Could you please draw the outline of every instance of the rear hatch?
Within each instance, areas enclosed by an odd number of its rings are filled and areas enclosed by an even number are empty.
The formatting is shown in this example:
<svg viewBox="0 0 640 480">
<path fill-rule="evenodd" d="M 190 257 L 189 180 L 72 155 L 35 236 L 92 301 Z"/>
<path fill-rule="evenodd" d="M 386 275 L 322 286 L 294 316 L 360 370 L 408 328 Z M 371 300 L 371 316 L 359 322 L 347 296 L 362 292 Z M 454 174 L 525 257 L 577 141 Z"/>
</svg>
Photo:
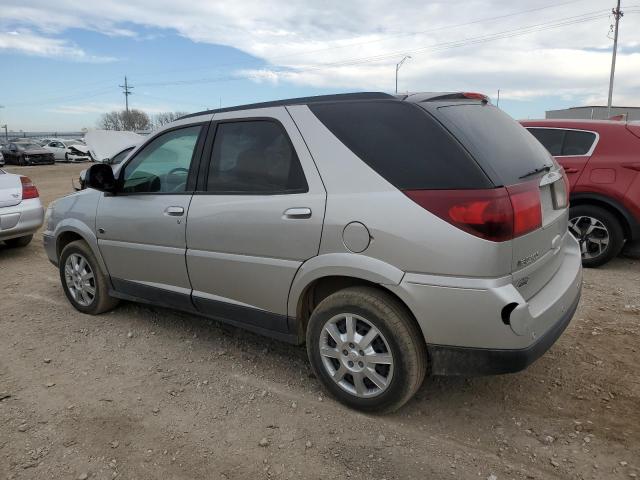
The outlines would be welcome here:
<svg viewBox="0 0 640 480">
<path fill-rule="evenodd" d="M 539 194 L 541 216 L 538 228 L 512 239 L 512 266 L 513 282 L 525 299 L 531 298 L 551 279 L 561 265 L 562 255 L 558 255 L 564 242 L 568 224 L 568 204 L 566 176 L 550 154 L 525 128 L 499 109 L 484 101 L 457 101 L 444 104 L 440 102 L 428 102 L 421 104 L 439 119 L 462 143 L 497 187 L 506 187 L 509 192 L 520 189 Z M 512 204 L 515 198 L 511 195 Z"/>
<path fill-rule="evenodd" d="M 0 170 L 0 208 L 18 205 L 22 200 L 22 186 L 19 175 L 7 174 Z"/>
</svg>

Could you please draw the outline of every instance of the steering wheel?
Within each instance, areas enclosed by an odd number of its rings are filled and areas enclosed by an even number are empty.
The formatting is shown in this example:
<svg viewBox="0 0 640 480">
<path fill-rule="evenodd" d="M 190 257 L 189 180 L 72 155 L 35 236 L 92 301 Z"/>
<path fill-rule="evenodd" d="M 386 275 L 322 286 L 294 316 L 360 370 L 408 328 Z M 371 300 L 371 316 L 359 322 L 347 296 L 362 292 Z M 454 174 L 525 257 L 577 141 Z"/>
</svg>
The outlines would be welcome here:
<svg viewBox="0 0 640 480">
<path fill-rule="evenodd" d="M 176 173 L 181 171 L 185 173 L 186 174 L 188 174 L 188 169 L 182 167 L 178 167 L 173 169 L 168 172 L 168 175 L 172 175 Z"/>
</svg>

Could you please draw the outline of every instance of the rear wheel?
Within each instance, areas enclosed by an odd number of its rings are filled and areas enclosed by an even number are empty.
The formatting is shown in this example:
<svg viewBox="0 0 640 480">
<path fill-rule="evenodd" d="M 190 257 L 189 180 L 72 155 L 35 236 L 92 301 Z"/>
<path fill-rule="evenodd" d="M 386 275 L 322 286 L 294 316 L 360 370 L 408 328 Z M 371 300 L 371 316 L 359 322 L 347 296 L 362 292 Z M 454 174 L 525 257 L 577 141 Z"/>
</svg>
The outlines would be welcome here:
<svg viewBox="0 0 640 480">
<path fill-rule="evenodd" d="M 408 401 L 421 385 L 425 375 L 427 363 L 426 347 L 420 331 L 406 308 L 388 293 L 369 287 L 352 287 L 337 292 L 324 299 L 315 309 L 310 319 L 307 331 L 307 349 L 312 369 L 327 391 L 341 402 L 352 408 L 372 412 L 387 412 L 395 410 Z"/>
<path fill-rule="evenodd" d="M 59 265 L 60 277 L 65 294 L 73 306 L 82 313 L 93 314 L 99 314 L 112 309 L 119 303 L 117 299 L 108 296 L 108 279 L 102 272 L 92 251 L 84 241 L 75 241 L 70 243 L 64 248 L 60 257 Z"/>
<path fill-rule="evenodd" d="M 24 236 L 10 239 L 4 241 L 4 242 L 8 247 L 13 248 L 25 247 L 26 246 L 32 241 L 33 235 L 26 235 L 28 236 Z"/>
<path fill-rule="evenodd" d="M 620 253 L 624 243 L 624 233 L 619 221 L 614 214 L 600 207 L 591 205 L 580 205 L 570 208 L 569 230 L 578 241 L 581 249 L 583 267 L 597 267 L 606 263 Z"/>
</svg>

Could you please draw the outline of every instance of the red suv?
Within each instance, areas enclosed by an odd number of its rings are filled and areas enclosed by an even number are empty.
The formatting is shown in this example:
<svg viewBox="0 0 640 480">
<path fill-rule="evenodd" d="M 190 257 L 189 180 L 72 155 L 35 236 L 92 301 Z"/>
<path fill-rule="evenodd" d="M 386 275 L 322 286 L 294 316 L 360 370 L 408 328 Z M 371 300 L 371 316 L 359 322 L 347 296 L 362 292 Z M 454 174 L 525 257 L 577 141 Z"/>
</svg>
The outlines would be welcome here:
<svg viewBox="0 0 640 480">
<path fill-rule="evenodd" d="M 584 267 L 593 267 L 602 265 L 618 254 L 626 241 L 630 242 L 640 238 L 640 123 L 599 120 L 559 120 L 527 120 L 521 122 L 547 149 L 564 168 L 570 181 L 571 193 L 570 199 L 571 203 L 569 229 L 580 242 Z"/>
</svg>

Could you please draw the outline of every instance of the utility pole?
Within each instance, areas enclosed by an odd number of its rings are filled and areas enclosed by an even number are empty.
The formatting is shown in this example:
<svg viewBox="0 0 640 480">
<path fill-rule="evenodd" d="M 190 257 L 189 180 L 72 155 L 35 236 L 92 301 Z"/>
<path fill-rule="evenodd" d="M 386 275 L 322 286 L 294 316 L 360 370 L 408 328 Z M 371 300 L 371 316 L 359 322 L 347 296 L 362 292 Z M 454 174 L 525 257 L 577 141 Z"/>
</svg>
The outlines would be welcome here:
<svg viewBox="0 0 640 480">
<path fill-rule="evenodd" d="M 620 18 L 624 15 L 621 9 L 621 0 L 617 0 L 617 7 L 611 11 L 615 18 L 614 39 L 611 68 L 610 77 L 608 98 L 607 111 L 607 118 L 611 117 L 612 98 L 613 92 L 613 86 L 614 80 L 617 49 L 619 26 L 619 22 Z"/>
<path fill-rule="evenodd" d="M 497 92 L 497 98 L 496 107 L 499 107 L 500 95 L 500 89 L 498 89 Z"/>
<path fill-rule="evenodd" d="M 395 92 L 397 95 L 398 91 L 398 72 L 400 68 L 407 59 L 411 59 L 412 57 L 407 55 L 403 57 L 403 58 L 400 62 L 396 64 L 395 77 Z"/>
<path fill-rule="evenodd" d="M 120 88 L 123 88 L 123 92 L 125 96 L 125 103 L 126 111 L 127 115 L 129 113 L 128 100 L 128 96 L 132 94 L 131 90 L 134 88 L 127 84 L 127 78 L 125 75 L 125 78 L 124 85 L 119 85 Z"/>
</svg>

